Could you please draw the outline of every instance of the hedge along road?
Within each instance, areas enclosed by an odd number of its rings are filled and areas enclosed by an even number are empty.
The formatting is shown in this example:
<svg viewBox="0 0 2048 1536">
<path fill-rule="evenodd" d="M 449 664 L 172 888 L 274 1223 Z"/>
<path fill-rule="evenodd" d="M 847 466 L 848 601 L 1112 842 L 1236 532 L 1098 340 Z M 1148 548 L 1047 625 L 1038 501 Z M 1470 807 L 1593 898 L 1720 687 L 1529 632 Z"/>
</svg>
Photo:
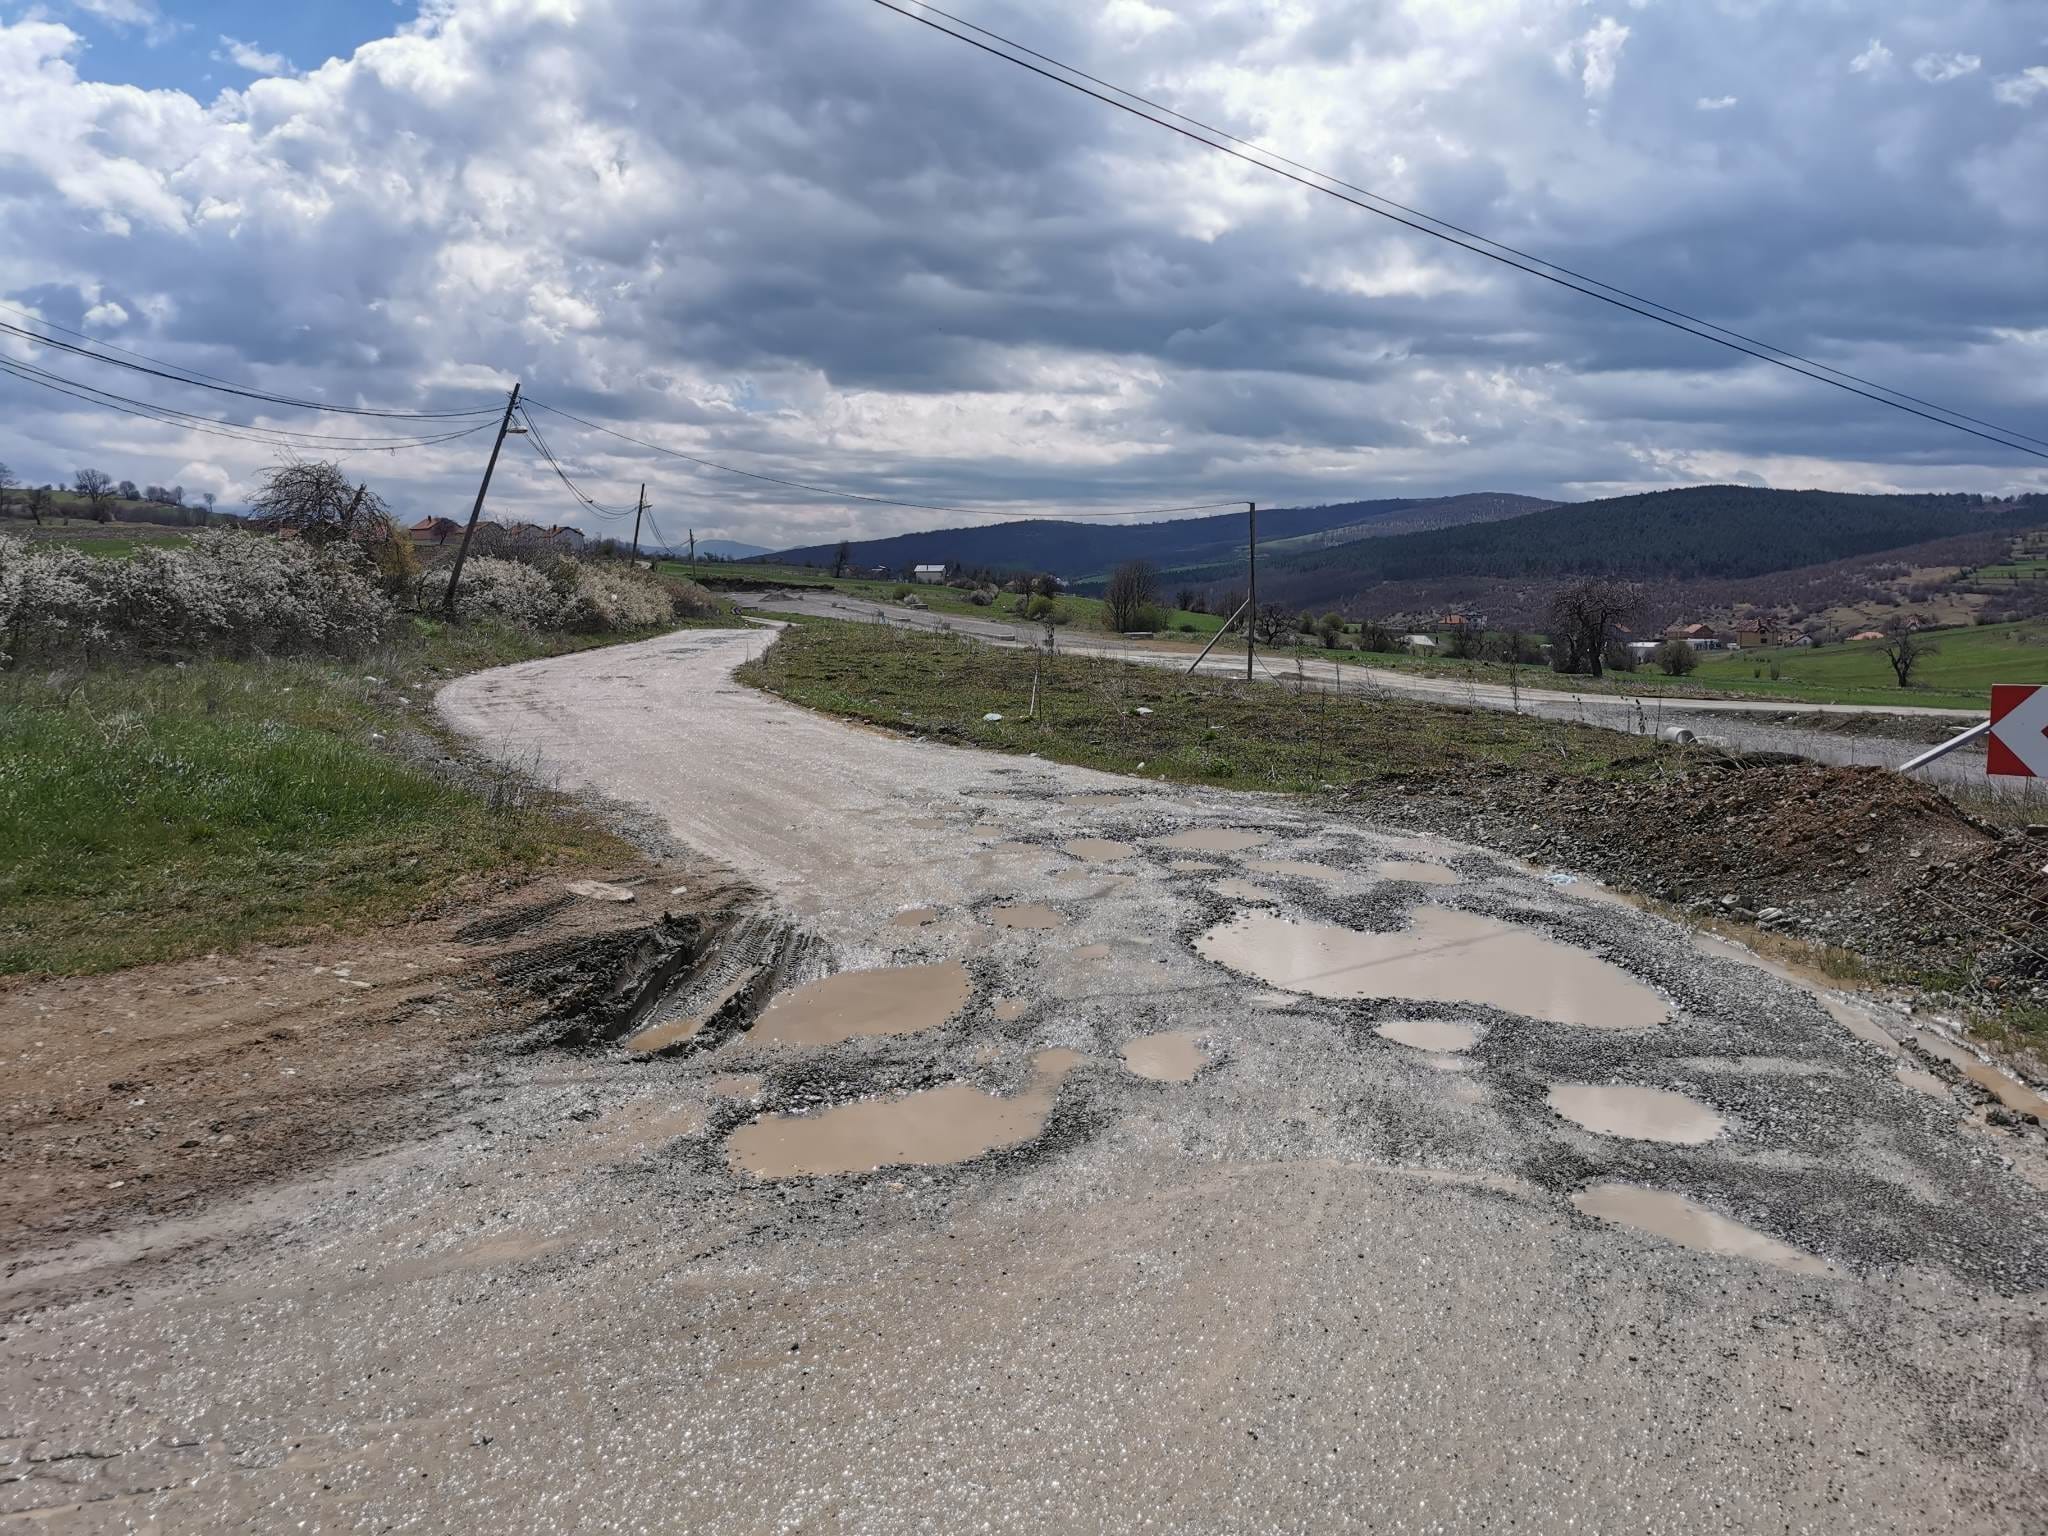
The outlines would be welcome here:
<svg viewBox="0 0 2048 1536">
<path fill-rule="evenodd" d="M 63 1507 L 65 1530 L 434 1529 L 1747 1532 L 2040 1530 L 2048 1427 L 2037 1358 L 2048 1266 L 2040 1134 L 1998 1134 L 1880 1025 L 1626 906 L 1551 885 L 1479 849 L 1393 835 L 1286 798 L 1172 787 L 849 728 L 737 686 L 729 674 L 768 634 L 695 631 L 460 679 L 440 695 L 445 715 L 492 753 L 640 808 L 659 827 L 738 868 L 817 943 L 751 1032 L 655 1058 L 610 1049 L 508 1056 L 451 1135 L 270 1201 L 265 1244 L 25 1320 L 0 1340 L 11 1472 L 0 1512 Z"/>
<path fill-rule="evenodd" d="M 1914 706 L 1844 705 L 1578 692 L 1532 686 L 1517 692 L 1500 684 L 1423 676 L 1391 669 L 1336 665 L 1309 657 L 1299 661 L 1301 679 L 1318 686 L 1399 695 L 1448 704 L 1573 721 L 1639 734 L 1679 726 L 1739 750 L 1783 752 L 1834 765 L 1896 767 L 1927 750 L 1927 742 L 1872 735 L 1843 735 L 1781 724 L 1769 717 L 1790 715 L 1891 716 L 1903 722 L 1953 722 L 1957 731 L 1982 720 L 1984 713 Z M 1037 643 L 1040 631 L 1019 624 L 908 609 L 842 595 L 802 591 L 769 593 L 739 599 L 755 612 L 826 617 L 953 633 L 997 645 L 1020 648 Z M 1063 628 L 1055 642 L 1066 653 L 1110 655 L 1136 664 L 1185 670 L 1194 655 L 1183 646 L 1169 650 L 1115 636 Z M 1981 748 L 1964 748 L 1917 771 L 1918 777 L 1983 782 L 1985 761 Z M 1223 639 L 1202 666 L 1203 673 L 1243 676 L 1244 660 L 1242 635 Z M 1258 679 L 1293 682 L 1297 671 L 1297 653 L 1287 649 L 1262 655 Z"/>
</svg>

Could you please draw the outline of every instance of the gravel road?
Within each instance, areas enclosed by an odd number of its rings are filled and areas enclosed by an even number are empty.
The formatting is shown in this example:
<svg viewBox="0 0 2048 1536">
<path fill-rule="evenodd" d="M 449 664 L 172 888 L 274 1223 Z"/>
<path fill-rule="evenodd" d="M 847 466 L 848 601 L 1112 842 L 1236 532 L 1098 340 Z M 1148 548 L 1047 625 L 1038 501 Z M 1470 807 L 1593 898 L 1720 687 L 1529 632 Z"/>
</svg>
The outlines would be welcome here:
<svg viewBox="0 0 2048 1536">
<path fill-rule="evenodd" d="M 745 1032 L 672 1054 L 536 1051 L 473 1074 L 456 1131 L 222 1213 L 183 1273 L 84 1267 L 99 1293 L 10 1321 L 0 1337 L 0 1523 L 83 1532 L 353 1531 L 2018 1532 L 2048 1529 L 2048 1182 L 2038 1130 L 1990 1130 L 1947 1066 L 1907 1052 L 1878 1020 L 1582 886 L 1560 887 L 1480 849 L 1393 835 L 1297 801 L 1175 787 L 853 730 L 741 688 L 729 673 L 767 634 L 699 631 L 462 678 L 440 696 L 447 717 L 491 751 L 630 804 L 748 878 L 828 956 Z"/>
<path fill-rule="evenodd" d="M 1801 705 L 1740 699 L 1674 699 L 1653 695 L 1529 688 L 1516 692 L 1502 685 L 1420 675 L 1388 668 L 1337 666 L 1310 658 L 1300 662 L 1301 676 L 1316 686 L 1380 692 L 1464 706 L 1574 721 L 1629 732 L 1658 732 L 1670 727 L 1684 728 L 1738 750 L 1783 752 L 1834 765 L 1895 767 L 1926 751 L 1929 743 L 1914 737 L 1832 733 L 1778 723 L 1784 714 L 1886 716 L 1924 725 L 1928 721 L 1952 723 L 1957 733 L 1984 718 L 1981 712 L 1902 706 Z M 1010 648 L 1032 643 L 1037 633 L 1006 622 L 913 610 L 842 595 L 800 591 L 768 593 L 745 601 L 763 614 L 801 614 L 956 633 Z M 1112 655 L 1137 664 L 1185 669 L 1195 654 L 1183 648 L 1165 650 L 1115 636 L 1060 630 L 1056 643 L 1066 652 Z M 1972 744 L 1915 771 L 1918 778 L 1984 783 L 1984 750 Z M 1241 638 L 1232 652 L 1221 646 L 1201 667 L 1205 673 L 1242 676 L 1244 661 Z M 1293 682 L 1298 664 L 1293 652 L 1277 652 L 1262 660 L 1261 677 Z M 2027 787 L 2015 781 L 2006 787 L 2017 796 Z"/>
</svg>

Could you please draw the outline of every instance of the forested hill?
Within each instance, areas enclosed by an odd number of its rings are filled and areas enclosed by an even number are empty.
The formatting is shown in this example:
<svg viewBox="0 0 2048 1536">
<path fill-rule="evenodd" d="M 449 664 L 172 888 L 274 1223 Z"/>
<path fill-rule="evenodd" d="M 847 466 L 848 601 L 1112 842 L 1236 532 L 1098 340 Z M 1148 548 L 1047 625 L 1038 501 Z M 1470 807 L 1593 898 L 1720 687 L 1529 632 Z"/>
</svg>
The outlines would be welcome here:
<svg viewBox="0 0 2048 1536">
<path fill-rule="evenodd" d="M 1332 592 L 1375 582 L 1460 577 L 1544 578 L 1596 573 L 1642 579 L 1737 578 L 1813 565 L 1957 534 L 2040 522 L 2048 504 L 2019 507 L 1970 495 L 1865 495 L 1728 486 L 1702 486 L 1560 506 L 1500 521 L 1371 539 L 1276 555 L 1272 569 L 1293 576 L 1327 575 Z"/>
<path fill-rule="evenodd" d="M 1102 576 L 1127 558 L 1145 558 L 1163 570 L 1242 558 L 1247 523 L 1242 511 L 1210 516 L 1141 523 L 1094 523 L 1045 520 L 1013 521 L 985 527 L 948 529 L 852 542 L 850 558 L 855 567 L 885 566 L 893 571 L 922 563 L 957 565 L 971 569 L 1047 571 L 1073 581 Z M 1260 545 L 1344 528 L 1348 538 L 1368 538 L 1375 523 L 1385 520 L 1403 528 L 1470 517 L 1504 517 L 1548 504 L 1498 492 L 1470 496 L 1384 499 L 1313 507 L 1261 509 L 1258 515 Z M 785 550 L 768 557 L 774 563 L 831 565 L 838 545 L 830 543 Z"/>
</svg>

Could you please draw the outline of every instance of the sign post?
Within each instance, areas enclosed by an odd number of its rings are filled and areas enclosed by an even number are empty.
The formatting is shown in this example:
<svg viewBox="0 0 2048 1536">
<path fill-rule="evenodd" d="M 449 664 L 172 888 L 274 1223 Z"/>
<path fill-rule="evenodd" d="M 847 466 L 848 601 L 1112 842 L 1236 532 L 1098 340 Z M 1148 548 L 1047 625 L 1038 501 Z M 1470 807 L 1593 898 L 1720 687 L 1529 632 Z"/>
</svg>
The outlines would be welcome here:
<svg viewBox="0 0 2048 1536">
<path fill-rule="evenodd" d="M 1988 774 L 2048 779 L 2048 685 L 1993 685 L 1986 767 Z"/>
</svg>

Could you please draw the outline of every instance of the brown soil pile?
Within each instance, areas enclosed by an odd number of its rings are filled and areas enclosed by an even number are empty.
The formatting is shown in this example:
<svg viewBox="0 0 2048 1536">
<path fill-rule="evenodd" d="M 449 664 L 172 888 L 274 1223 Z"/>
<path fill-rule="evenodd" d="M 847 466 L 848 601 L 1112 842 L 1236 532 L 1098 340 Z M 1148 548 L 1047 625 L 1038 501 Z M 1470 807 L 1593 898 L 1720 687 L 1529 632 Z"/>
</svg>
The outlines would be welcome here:
<svg viewBox="0 0 2048 1536">
<path fill-rule="evenodd" d="M 1659 775 L 1541 780 L 1506 775 L 1479 786 L 1410 785 L 1396 804 L 1424 825 L 1694 909 L 1710 908 L 1855 951 L 1889 974 L 1935 978 L 1992 992 L 2048 988 L 2048 839 L 1980 825 L 1932 789 L 1882 769 L 1835 767 L 1799 761 L 1732 758 L 1675 764 Z"/>
<path fill-rule="evenodd" d="M 620 968 L 647 949 L 646 936 L 669 934 L 744 894 L 733 877 L 704 864 L 585 872 L 637 888 L 634 902 L 584 899 L 551 877 L 439 918 L 353 936 L 130 969 L 104 976 L 10 983 L 0 988 L 0 1054 L 10 1065 L 0 1107 L 0 1249 L 12 1255 L 128 1222 L 192 1213 L 207 1200 L 439 1129 L 479 1090 L 460 1076 L 540 1024 L 618 993 Z"/>
</svg>

